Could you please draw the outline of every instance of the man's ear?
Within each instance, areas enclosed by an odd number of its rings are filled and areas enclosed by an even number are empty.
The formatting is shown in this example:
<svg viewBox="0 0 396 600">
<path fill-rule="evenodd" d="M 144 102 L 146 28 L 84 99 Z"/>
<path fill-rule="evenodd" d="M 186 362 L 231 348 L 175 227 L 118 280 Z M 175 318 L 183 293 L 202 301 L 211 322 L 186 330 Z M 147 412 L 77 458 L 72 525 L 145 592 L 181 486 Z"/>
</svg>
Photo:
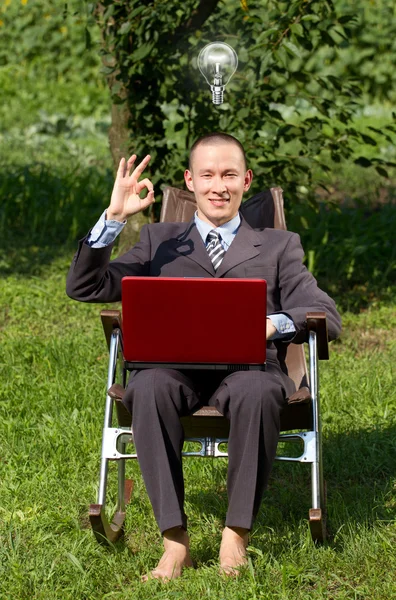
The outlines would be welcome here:
<svg viewBox="0 0 396 600">
<path fill-rule="evenodd" d="M 244 181 L 244 192 L 248 191 L 251 185 L 253 177 L 253 173 L 251 169 L 250 169 L 246 171 Z"/>
<path fill-rule="evenodd" d="M 185 182 L 187 187 L 189 191 L 194 192 L 193 180 L 192 179 L 192 174 L 189 170 L 185 170 L 184 175 Z"/>
</svg>

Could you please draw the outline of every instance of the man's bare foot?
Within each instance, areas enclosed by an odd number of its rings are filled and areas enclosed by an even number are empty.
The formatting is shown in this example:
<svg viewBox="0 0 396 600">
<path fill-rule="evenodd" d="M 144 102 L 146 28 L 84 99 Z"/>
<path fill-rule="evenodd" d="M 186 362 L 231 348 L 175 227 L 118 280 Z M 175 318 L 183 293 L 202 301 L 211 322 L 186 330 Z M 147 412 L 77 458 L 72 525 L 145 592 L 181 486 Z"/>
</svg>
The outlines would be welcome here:
<svg viewBox="0 0 396 600">
<path fill-rule="evenodd" d="M 233 527 L 225 527 L 222 534 L 222 539 L 219 556 L 220 560 L 220 573 L 230 576 L 235 576 L 239 575 L 241 568 L 247 565 L 246 549 L 248 544 L 249 530 L 243 528 Z"/>
<path fill-rule="evenodd" d="M 147 582 L 150 578 L 161 579 L 165 581 L 176 578 L 181 576 L 183 567 L 192 567 L 193 565 L 190 554 L 189 543 L 189 538 L 187 533 L 182 527 L 175 527 L 165 531 L 163 535 L 163 541 L 165 550 L 156 568 L 152 570 L 149 574 L 145 575 L 141 578 L 142 582 Z"/>
</svg>

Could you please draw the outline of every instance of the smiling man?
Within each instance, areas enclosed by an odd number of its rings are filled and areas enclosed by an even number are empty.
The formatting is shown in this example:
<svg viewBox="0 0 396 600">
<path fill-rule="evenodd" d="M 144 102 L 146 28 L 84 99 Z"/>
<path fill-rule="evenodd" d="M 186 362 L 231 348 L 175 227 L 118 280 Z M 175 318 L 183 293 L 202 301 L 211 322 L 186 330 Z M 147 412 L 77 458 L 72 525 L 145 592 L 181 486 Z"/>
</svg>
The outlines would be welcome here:
<svg viewBox="0 0 396 600">
<path fill-rule="evenodd" d="M 340 318 L 333 302 L 303 265 L 303 251 L 297 234 L 272 229 L 254 230 L 244 221 L 239 212 L 243 194 L 249 190 L 253 175 L 247 167 L 244 150 L 238 140 L 224 133 L 212 133 L 198 140 L 191 149 L 189 169 L 185 171 L 185 184 L 195 195 L 198 210 L 190 223 L 159 223 L 143 226 L 138 243 L 124 255 L 110 262 L 110 255 L 114 240 L 130 216 L 144 209 L 154 202 L 154 190 L 149 178 L 140 179 L 150 159 L 149 155 L 130 173 L 136 160 L 135 154 L 127 161 L 121 160 L 113 190 L 110 204 L 88 236 L 81 241 L 68 275 L 67 293 L 77 301 L 110 302 L 121 300 L 121 279 L 125 276 L 241 277 L 267 279 L 267 371 L 241 371 L 226 375 L 214 370 L 204 377 L 199 372 L 160 368 L 141 370 L 130 379 L 123 402 L 133 415 L 134 440 L 143 477 L 164 542 L 164 553 L 159 563 L 149 576 L 166 580 L 180 576 L 184 567 L 192 565 L 184 504 L 184 488 L 181 453 L 183 434 L 180 417 L 196 411 L 203 402 L 213 405 L 231 421 L 228 449 L 229 457 L 227 482 L 228 508 L 219 554 L 221 572 L 235 576 L 246 562 L 248 535 L 258 511 L 274 460 L 279 433 L 280 413 L 288 398 L 295 390 L 284 361 L 288 341 L 302 342 L 307 339 L 305 315 L 310 311 L 323 311 L 327 313 L 329 338 L 335 338 L 340 330 Z M 219 306 L 219 344 L 222 328 L 232 328 L 234 323 L 223 323 Z M 139 195 L 145 187 L 148 192 L 144 200 Z M 200 326 L 198 320 L 193 318 L 190 327 Z"/>
</svg>

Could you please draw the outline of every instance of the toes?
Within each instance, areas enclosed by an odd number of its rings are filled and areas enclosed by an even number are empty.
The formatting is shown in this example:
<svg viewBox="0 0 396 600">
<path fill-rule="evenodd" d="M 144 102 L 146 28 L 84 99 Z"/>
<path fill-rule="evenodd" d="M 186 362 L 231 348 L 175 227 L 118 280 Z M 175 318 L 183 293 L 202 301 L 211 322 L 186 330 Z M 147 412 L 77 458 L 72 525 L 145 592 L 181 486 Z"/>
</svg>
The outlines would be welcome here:
<svg viewBox="0 0 396 600">
<path fill-rule="evenodd" d="M 145 583 L 153 579 L 159 579 L 163 577 L 158 573 L 157 573 L 155 569 L 142 576 L 141 577 L 141 582 L 144 583 Z"/>
<path fill-rule="evenodd" d="M 172 579 L 179 577 L 182 573 L 178 573 L 172 572 L 171 576 L 166 575 L 154 569 L 155 570 L 153 570 L 147 574 L 143 575 L 140 579 L 142 583 L 145 583 L 153 579 L 160 580 L 165 583 L 166 582 L 170 581 Z"/>
<path fill-rule="evenodd" d="M 165 581 L 169 580 L 168 579 L 167 577 L 159 575 L 153 571 L 148 574 L 141 576 L 141 583 L 146 583 L 151 580 L 155 579 L 159 580 L 158 579 Z"/>
<path fill-rule="evenodd" d="M 247 565 L 245 564 L 239 564 L 241 565 L 236 565 L 232 566 L 228 565 L 222 566 L 221 565 L 219 570 L 220 574 L 226 577 L 237 577 L 241 575 L 244 570 L 245 570 Z"/>
</svg>

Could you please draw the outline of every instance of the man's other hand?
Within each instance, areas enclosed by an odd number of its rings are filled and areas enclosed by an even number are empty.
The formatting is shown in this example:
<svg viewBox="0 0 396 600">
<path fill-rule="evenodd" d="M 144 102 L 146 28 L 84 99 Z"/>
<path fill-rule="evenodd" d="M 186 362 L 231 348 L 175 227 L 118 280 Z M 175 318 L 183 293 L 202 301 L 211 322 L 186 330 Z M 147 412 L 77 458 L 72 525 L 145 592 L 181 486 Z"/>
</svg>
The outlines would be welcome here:
<svg viewBox="0 0 396 600">
<path fill-rule="evenodd" d="M 133 171 L 131 175 L 129 173 L 136 159 L 136 155 L 132 155 L 126 162 L 125 157 L 121 159 L 118 170 L 112 193 L 110 205 L 107 211 L 107 219 L 123 222 L 131 216 L 145 209 L 149 206 L 154 203 L 154 191 L 152 182 L 147 177 L 139 181 L 139 179 L 151 158 L 148 154 L 143 160 Z M 140 194 L 145 187 L 148 192 L 146 198 L 140 198 Z"/>
<path fill-rule="evenodd" d="M 277 331 L 277 330 L 273 323 L 271 319 L 267 317 L 266 321 L 267 325 L 266 330 L 266 339 L 269 340 Z"/>
</svg>

